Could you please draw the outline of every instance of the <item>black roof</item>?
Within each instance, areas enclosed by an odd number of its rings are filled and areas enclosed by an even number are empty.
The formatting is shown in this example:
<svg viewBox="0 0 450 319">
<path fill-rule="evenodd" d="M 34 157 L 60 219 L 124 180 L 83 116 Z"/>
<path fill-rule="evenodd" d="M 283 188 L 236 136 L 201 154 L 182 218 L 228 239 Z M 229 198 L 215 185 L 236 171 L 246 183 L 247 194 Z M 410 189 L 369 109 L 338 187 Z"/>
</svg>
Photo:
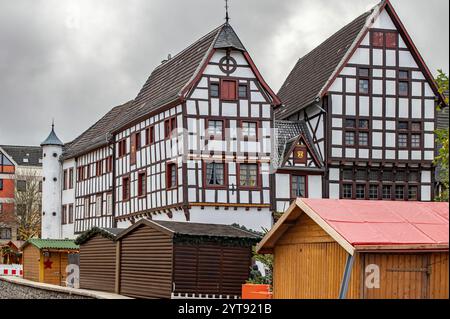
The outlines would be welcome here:
<svg viewBox="0 0 450 319">
<path fill-rule="evenodd" d="M 176 55 L 155 68 L 134 101 L 132 109 L 131 107 L 125 116 L 126 120 L 122 126 L 128 125 L 148 115 L 162 107 L 179 100 L 199 71 L 202 64 L 205 61 L 212 49 L 216 49 L 233 48 L 238 50 L 245 51 L 244 47 L 233 29 L 229 24 L 225 23 L 207 34 Z"/>
<path fill-rule="evenodd" d="M 73 141 L 65 145 L 64 154 L 64 158 L 72 158 L 106 145 L 110 142 L 111 134 L 125 119 L 124 116 L 127 111 L 132 107 L 133 101 L 130 101 L 122 105 L 117 106 L 112 109 L 93 125 Z"/>
<path fill-rule="evenodd" d="M 78 246 L 86 242 L 92 238 L 98 235 L 111 240 L 115 240 L 118 235 L 126 229 L 116 228 L 106 228 L 94 227 L 89 230 L 85 232 L 78 236 L 75 242 Z"/>
<path fill-rule="evenodd" d="M 0 146 L 6 153 L 8 155 L 20 166 L 25 166 L 42 167 L 42 148 L 39 146 L 18 146 L 4 145 L 0 145 Z"/>
<path fill-rule="evenodd" d="M 50 133 L 46 139 L 41 143 L 41 146 L 48 146 L 52 145 L 59 146 L 64 146 L 63 142 L 59 139 L 54 130 L 54 125 L 52 125 L 52 129 Z"/>
<path fill-rule="evenodd" d="M 249 238 L 260 239 L 260 236 L 257 235 L 248 231 L 243 230 L 233 226 L 226 225 L 210 224 L 206 224 L 186 222 L 157 221 L 153 220 L 151 221 L 165 228 L 176 234 L 182 235 L 195 236 L 221 237 L 236 238 Z"/>
<path fill-rule="evenodd" d="M 277 108 L 275 112 L 276 119 L 285 119 L 299 110 L 308 106 L 314 102 L 348 51 L 366 24 L 368 17 L 372 14 L 374 9 L 360 16 L 337 32 L 312 51 L 301 58 L 299 60 L 291 72 L 282 86 L 278 94 L 284 105 Z"/>
</svg>

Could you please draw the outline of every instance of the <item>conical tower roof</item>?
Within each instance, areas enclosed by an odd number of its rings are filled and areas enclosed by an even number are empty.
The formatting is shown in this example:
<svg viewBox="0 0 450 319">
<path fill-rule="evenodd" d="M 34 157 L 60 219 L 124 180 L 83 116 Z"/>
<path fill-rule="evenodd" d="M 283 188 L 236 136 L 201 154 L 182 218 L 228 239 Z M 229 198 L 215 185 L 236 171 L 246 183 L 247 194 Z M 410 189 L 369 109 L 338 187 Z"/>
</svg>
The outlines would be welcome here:
<svg viewBox="0 0 450 319">
<path fill-rule="evenodd" d="M 64 145 L 60 139 L 57 136 L 54 130 L 54 124 L 52 124 L 52 129 L 48 137 L 41 143 L 41 147 L 46 146 L 52 146 L 50 145 L 57 146 L 62 146 Z"/>
</svg>

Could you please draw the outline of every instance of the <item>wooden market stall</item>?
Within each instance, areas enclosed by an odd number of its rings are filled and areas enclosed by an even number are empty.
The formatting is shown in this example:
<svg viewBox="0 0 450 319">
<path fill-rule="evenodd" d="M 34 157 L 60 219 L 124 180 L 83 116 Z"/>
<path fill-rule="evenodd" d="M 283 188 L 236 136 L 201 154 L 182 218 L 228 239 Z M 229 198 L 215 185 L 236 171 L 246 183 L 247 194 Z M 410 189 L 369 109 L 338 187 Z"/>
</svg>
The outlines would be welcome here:
<svg viewBox="0 0 450 319">
<path fill-rule="evenodd" d="M 449 203 L 326 200 L 298 199 L 283 216 L 257 247 L 259 253 L 274 254 L 273 290 L 275 299 L 335 299 L 340 298 L 363 299 L 449 299 Z"/>
<path fill-rule="evenodd" d="M 239 297 L 241 293 L 241 287 L 249 277 L 252 255 L 252 247 L 260 240 L 259 236 L 232 226 L 161 221 L 152 221 L 143 219 L 116 237 L 120 244 L 120 262 L 117 292 L 123 295 L 138 298 L 162 298 L 166 299 L 183 297 L 198 298 L 209 296 L 224 297 Z"/>
<path fill-rule="evenodd" d="M 66 269 L 67 265 L 76 262 L 79 249 L 79 246 L 75 244 L 73 240 L 60 240 L 38 239 L 30 239 L 22 245 L 21 249 L 23 254 L 23 278 L 34 281 L 39 282 L 63 286 L 65 286 L 66 276 L 67 278 Z"/>
<path fill-rule="evenodd" d="M 22 264 L 22 253 L 21 253 L 19 248 L 23 245 L 24 241 L 8 241 L 6 242 L 0 242 L 0 264 Z"/>
<path fill-rule="evenodd" d="M 110 292 L 115 292 L 116 278 L 117 254 L 118 244 L 115 240 L 118 234 L 124 230 L 115 228 L 99 228 L 95 227 L 79 236 L 74 242 L 80 246 L 80 259 L 79 263 L 80 269 L 80 288 L 85 289 L 89 289 Z"/>
</svg>

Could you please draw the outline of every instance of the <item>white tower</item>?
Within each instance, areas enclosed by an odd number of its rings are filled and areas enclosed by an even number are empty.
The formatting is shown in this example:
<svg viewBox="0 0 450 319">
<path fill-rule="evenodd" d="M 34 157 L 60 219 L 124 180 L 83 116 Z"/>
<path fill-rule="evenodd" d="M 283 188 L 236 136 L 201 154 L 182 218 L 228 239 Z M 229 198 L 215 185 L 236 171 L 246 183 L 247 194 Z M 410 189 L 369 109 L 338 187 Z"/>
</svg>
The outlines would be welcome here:
<svg viewBox="0 0 450 319">
<path fill-rule="evenodd" d="M 62 165 L 60 160 L 63 150 L 63 144 L 54 132 L 54 124 L 52 124 L 52 131 L 44 142 L 42 142 L 41 146 L 43 150 L 43 174 L 42 197 L 42 215 L 41 238 L 46 239 L 61 239 L 62 235 L 61 228 L 62 185 L 61 177 L 62 175 Z"/>
</svg>

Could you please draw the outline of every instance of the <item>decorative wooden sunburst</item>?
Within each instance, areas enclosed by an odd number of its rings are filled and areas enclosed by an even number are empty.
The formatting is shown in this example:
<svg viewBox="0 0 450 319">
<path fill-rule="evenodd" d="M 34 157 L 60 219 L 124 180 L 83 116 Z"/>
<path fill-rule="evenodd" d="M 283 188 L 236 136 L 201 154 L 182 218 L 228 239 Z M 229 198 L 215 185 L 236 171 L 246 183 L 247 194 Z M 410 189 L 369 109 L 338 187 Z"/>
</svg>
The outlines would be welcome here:
<svg viewBox="0 0 450 319">
<path fill-rule="evenodd" d="M 228 55 L 224 57 L 219 61 L 219 66 L 222 72 L 223 72 L 228 75 L 229 75 L 235 72 L 237 68 L 237 61 L 232 57 Z"/>
</svg>

